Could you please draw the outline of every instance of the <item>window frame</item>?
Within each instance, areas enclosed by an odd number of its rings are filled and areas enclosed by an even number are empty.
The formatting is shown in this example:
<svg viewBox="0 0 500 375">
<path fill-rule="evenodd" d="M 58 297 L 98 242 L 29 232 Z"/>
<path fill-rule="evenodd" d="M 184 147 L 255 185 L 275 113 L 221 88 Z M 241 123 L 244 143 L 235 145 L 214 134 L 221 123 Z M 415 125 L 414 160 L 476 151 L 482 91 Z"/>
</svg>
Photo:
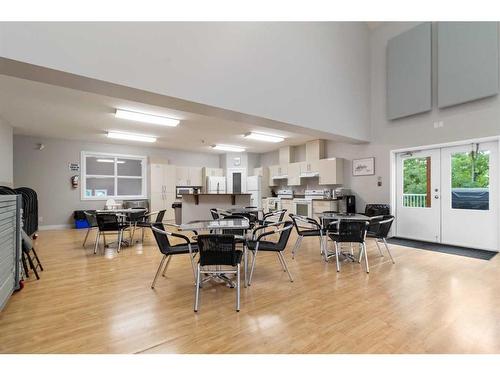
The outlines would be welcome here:
<svg viewBox="0 0 500 375">
<path fill-rule="evenodd" d="M 105 201 L 109 199 L 123 200 L 132 199 L 147 199 L 147 164 L 148 160 L 147 156 L 141 155 L 133 155 L 113 153 L 108 153 L 88 151 L 81 151 L 81 173 L 80 196 L 82 201 Z M 114 194 L 101 197 L 99 196 L 93 196 L 89 197 L 85 195 L 86 189 L 86 181 L 88 177 L 99 178 L 114 178 L 114 185 L 115 189 Z M 87 175 L 86 168 L 86 157 L 101 157 L 112 158 L 115 160 L 114 165 L 114 175 Z M 116 163 L 117 159 L 125 159 L 140 160 L 142 165 L 141 170 L 141 176 L 118 176 L 118 164 Z M 141 179 L 141 185 L 142 195 L 117 195 L 118 189 L 118 178 Z"/>
</svg>

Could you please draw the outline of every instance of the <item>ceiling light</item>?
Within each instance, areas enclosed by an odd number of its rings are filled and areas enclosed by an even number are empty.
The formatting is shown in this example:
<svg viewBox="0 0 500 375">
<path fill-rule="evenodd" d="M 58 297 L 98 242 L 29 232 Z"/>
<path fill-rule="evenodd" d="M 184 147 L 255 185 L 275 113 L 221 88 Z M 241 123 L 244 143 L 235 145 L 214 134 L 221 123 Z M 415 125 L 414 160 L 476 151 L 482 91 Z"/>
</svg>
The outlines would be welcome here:
<svg viewBox="0 0 500 375">
<path fill-rule="evenodd" d="M 166 117 L 136 112 L 119 109 L 116 109 L 115 117 L 123 119 L 131 120 L 135 121 L 155 124 L 174 127 L 178 125 L 180 121 L 176 119 Z"/>
<path fill-rule="evenodd" d="M 244 152 L 245 150 L 245 148 L 238 146 L 229 145 L 219 144 L 215 144 L 217 145 L 212 145 L 211 147 L 216 150 L 232 152 Z"/>
<path fill-rule="evenodd" d="M 108 163 L 114 163 L 114 160 L 112 159 L 97 159 L 97 162 Z M 126 161 L 122 161 L 118 160 L 117 163 L 118 164 L 124 164 L 125 162 Z"/>
<path fill-rule="evenodd" d="M 249 132 L 244 135 L 245 138 L 254 140 L 277 143 L 284 141 L 285 138 L 281 136 L 262 133 L 254 132 Z"/>
<path fill-rule="evenodd" d="M 149 142 L 151 143 L 156 142 L 156 137 L 144 135 L 128 133 L 110 131 L 110 132 L 107 133 L 107 137 L 110 138 L 126 140 L 145 142 Z"/>
</svg>

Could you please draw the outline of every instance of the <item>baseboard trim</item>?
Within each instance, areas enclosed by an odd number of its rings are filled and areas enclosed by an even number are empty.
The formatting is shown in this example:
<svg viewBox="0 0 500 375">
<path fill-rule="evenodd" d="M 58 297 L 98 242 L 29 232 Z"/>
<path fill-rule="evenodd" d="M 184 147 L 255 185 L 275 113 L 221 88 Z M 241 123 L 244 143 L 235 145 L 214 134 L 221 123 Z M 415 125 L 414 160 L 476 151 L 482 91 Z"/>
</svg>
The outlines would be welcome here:
<svg viewBox="0 0 500 375">
<path fill-rule="evenodd" d="M 69 224 L 60 224 L 58 225 L 47 225 L 39 226 L 39 231 L 52 230 L 70 229 L 74 228 L 73 225 Z"/>
</svg>

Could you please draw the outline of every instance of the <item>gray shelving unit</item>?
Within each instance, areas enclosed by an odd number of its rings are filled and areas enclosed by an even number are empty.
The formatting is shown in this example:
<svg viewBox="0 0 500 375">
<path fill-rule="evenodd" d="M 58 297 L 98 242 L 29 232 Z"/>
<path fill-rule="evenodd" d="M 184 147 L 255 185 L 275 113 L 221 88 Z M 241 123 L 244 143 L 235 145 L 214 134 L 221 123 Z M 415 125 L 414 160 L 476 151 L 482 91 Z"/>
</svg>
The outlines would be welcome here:
<svg viewBox="0 0 500 375">
<path fill-rule="evenodd" d="M 17 195 L 0 195 L 0 311 L 5 306 L 12 293 L 19 287 L 20 271 L 21 241 L 21 196 Z"/>
</svg>

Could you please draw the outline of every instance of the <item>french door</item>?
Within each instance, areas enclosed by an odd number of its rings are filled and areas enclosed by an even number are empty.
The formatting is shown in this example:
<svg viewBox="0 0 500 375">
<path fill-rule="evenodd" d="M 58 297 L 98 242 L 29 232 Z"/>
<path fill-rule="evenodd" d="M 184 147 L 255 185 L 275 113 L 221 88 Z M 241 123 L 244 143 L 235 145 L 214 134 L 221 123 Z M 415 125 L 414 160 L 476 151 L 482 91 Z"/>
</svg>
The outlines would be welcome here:
<svg viewBox="0 0 500 375">
<path fill-rule="evenodd" d="M 441 148 L 397 155 L 397 176 L 396 235 L 401 237 L 481 249 L 498 250 L 498 233 L 499 229 L 498 206 L 498 142 L 484 142 L 483 143 Z"/>
</svg>

